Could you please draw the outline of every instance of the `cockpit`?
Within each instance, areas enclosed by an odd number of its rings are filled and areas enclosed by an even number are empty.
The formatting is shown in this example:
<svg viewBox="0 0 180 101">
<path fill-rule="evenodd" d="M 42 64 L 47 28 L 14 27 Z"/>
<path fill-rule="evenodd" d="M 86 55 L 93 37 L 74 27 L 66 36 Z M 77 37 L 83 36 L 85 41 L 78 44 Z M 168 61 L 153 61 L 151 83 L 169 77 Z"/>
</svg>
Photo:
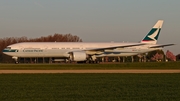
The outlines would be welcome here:
<svg viewBox="0 0 180 101">
<path fill-rule="evenodd" d="M 18 50 L 16 49 L 12 49 L 12 47 L 6 47 L 3 51 L 3 53 L 10 52 L 18 52 Z"/>
</svg>

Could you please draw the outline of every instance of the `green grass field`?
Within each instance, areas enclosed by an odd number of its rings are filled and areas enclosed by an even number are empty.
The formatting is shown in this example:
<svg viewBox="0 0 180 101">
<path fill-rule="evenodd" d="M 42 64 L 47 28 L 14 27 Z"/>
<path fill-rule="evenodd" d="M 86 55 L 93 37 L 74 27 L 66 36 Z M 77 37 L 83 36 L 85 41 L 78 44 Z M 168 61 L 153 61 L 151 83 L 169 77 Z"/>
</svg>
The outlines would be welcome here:
<svg viewBox="0 0 180 101">
<path fill-rule="evenodd" d="M 141 63 L 138 62 L 134 63 L 121 63 L 105 64 L 0 64 L 0 70 L 11 70 L 9 69 L 16 70 L 33 70 L 31 69 L 40 70 L 53 70 L 51 69 L 60 70 L 67 70 L 84 69 L 180 69 L 180 62 L 151 62 Z"/>
<path fill-rule="evenodd" d="M 180 74 L 0 74 L 0 100 L 3 101 L 180 101 Z"/>
</svg>

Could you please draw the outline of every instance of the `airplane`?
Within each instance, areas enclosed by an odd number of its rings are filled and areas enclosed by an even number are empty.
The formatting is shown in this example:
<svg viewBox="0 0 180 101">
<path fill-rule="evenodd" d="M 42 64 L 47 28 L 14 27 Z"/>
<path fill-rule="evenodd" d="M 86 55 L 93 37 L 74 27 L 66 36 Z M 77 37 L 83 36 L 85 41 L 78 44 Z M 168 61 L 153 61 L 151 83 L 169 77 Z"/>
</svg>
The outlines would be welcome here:
<svg viewBox="0 0 180 101">
<path fill-rule="evenodd" d="M 69 62 L 73 61 L 78 62 L 82 61 L 91 62 L 97 62 L 97 57 L 106 56 L 129 56 L 147 52 L 159 49 L 163 47 L 168 46 L 175 45 L 173 44 L 166 44 L 162 45 L 156 44 L 159 35 L 162 27 L 163 21 L 164 20 L 158 20 L 158 21 L 151 30 L 145 37 L 141 42 L 134 43 L 116 42 L 23 42 L 10 45 L 6 47 L 3 51 L 4 54 L 11 56 L 15 61 L 15 63 L 19 63 L 17 58 L 28 58 L 32 57 L 33 58 L 40 57 L 45 58 L 43 57 L 60 58 L 66 58 Z"/>
</svg>

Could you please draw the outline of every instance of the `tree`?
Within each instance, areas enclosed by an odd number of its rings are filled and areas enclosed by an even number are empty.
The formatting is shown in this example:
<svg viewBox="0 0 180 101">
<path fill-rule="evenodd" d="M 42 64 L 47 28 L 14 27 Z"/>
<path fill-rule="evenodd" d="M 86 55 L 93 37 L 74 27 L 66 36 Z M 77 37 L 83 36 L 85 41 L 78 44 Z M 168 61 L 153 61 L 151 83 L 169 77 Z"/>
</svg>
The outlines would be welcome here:
<svg viewBox="0 0 180 101">
<path fill-rule="evenodd" d="M 167 50 L 166 54 L 166 58 L 170 61 L 176 61 L 176 57 L 173 53 L 168 50 Z"/>
<path fill-rule="evenodd" d="M 176 60 L 179 61 L 180 59 L 180 54 L 176 55 Z"/>
<path fill-rule="evenodd" d="M 152 51 L 148 53 L 146 57 L 148 60 L 155 61 L 157 59 L 164 60 L 164 55 L 165 55 L 163 51 L 164 50 L 154 50 L 156 51 Z"/>
</svg>

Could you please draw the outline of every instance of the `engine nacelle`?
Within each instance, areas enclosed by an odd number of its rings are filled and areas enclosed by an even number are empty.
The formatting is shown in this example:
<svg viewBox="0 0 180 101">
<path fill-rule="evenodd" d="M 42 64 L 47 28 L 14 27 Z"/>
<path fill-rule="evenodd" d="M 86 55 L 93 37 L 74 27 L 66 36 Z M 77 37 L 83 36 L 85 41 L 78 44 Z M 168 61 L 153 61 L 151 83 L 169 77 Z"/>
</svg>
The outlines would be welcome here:
<svg viewBox="0 0 180 101">
<path fill-rule="evenodd" d="M 73 61 L 83 61 L 87 60 L 87 55 L 84 51 L 80 51 L 78 52 L 72 52 L 70 55 L 70 59 Z"/>
</svg>

